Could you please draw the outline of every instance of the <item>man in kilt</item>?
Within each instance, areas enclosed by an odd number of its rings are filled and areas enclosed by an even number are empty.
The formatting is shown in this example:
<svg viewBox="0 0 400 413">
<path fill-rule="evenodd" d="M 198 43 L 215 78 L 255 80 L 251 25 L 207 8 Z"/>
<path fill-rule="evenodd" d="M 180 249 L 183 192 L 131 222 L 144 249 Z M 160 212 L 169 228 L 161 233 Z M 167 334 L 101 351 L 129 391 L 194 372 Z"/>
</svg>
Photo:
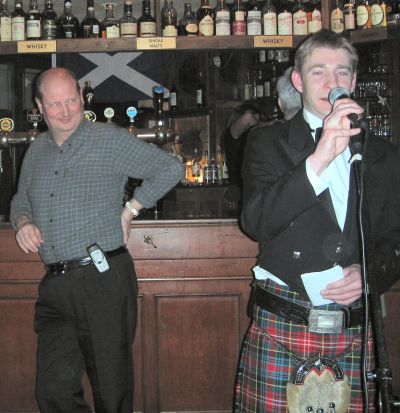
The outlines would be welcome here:
<svg viewBox="0 0 400 413">
<path fill-rule="evenodd" d="M 290 120 L 280 124 L 256 127 L 250 134 L 245 151 L 242 171 L 244 188 L 241 223 L 244 231 L 259 243 L 259 253 L 251 302 L 252 322 L 244 340 L 238 369 L 235 400 L 235 412 L 280 413 L 288 411 L 288 382 L 293 382 L 295 370 L 307 360 L 328 360 L 340 368 L 349 386 L 349 400 L 343 411 L 354 413 L 363 411 L 364 402 L 361 380 L 362 333 L 368 334 L 368 370 L 374 366 L 374 344 L 370 331 L 363 332 L 363 318 L 360 237 L 357 213 L 358 197 L 356 181 L 351 163 L 350 140 L 362 130 L 351 125 L 348 114 L 363 114 L 363 108 L 350 98 L 341 98 L 330 104 L 328 96 L 333 88 L 342 87 L 352 93 L 355 87 L 358 59 L 356 51 L 349 41 L 335 33 L 324 30 L 304 40 L 296 52 L 292 77 L 293 86 L 302 94 L 303 108 Z M 383 293 L 399 278 L 400 210 L 400 173 L 394 146 L 382 140 L 370 138 L 363 154 L 366 209 L 362 212 L 368 219 L 372 250 L 369 260 L 373 267 L 379 293 Z M 313 305 L 300 275 L 312 272 L 319 281 L 333 271 L 342 278 L 324 282 L 319 298 L 325 303 Z M 309 405 L 297 411 L 330 411 L 317 400 L 319 387 L 312 389 L 302 385 L 302 390 L 309 393 Z M 374 385 L 369 384 L 369 411 L 374 411 Z M 317 324 L 311 314 L 317 314 Z M 342 400 L 330 400 L 337 405 Z M 297 410 L 290 405 L 290 412 Z"/>
</svg>

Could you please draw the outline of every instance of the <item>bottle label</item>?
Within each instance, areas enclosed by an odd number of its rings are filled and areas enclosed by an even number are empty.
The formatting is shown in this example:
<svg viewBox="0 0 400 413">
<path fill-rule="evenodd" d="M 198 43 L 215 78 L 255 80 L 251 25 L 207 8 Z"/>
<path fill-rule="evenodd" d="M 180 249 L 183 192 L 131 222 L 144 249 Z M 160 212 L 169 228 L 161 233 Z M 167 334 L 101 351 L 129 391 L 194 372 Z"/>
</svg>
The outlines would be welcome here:
<svg viewBox="0 0 400 413">
<path fill-rule="evenodd" d="M 141 22 L 140 25 L 140 36 L 143 37 L 152 37 L 156 35 L 156 23 L 154 22 Z"/>
<path fill-rule="evenodd" d="M 173 25 L 168 25 L 167 27 L 166 25 L 162 32 L 162 36 L 167 37 L 176 37 L 177 35 L 177 28 Z"/>
<path fill-rule="evenodd" d="M 196 92 L 196 102 L 198 105 L 202 105 L 203 103 L 203 93 L 202 89 L 197 89 Z"/>
<path fill-rule="evenodd" d="M 383 7 L 379 4 L 375 3 L 376 4 L 371 5 L 371 25 L 374 27 L 381 27 L 384 20 L 385 15 Z"/>
<path fill-rule="evenodd" d="M 214 24 L 213 19 L 210 15 L 206 15 L 199 23 L 199 35 L 208 36 L 213 36 L 214 32 Z"/>
<path fill-rule="evenodd" d="M 121 33 L 121 37 L 136 37 L 137 35 L 137 23 L 133 22 L 129 22 L 127 23 L 121 23 L 120 27 Z"/>
<path fill-rule="evenodd" d="M 26 24 L 27 38 L 28 39 L 36 38 L 40 38 L 41 36 L 41 29 L 40 20 L 27 20 Z"/>
<path fill-rule="evenodd" d="M 298 10 L 297 12 L 293 14 L 293 34 L 296 35 L 305 35 L 308 33 L 307 22 L 307 13 L 303 10 Z"/>
<path fill-rule="evenodd" d="M 57 30 L 56 21 L 51 19 L 44 19 L 42 23 L 43 31 L 43 38 L 48 40 L 49 39 L 56 39 L 57 34 Z"/>
<path fill-rule="evenodd" d="M 169 97 L 169 103 L 171 107 L 176 107 L 177 105 L 177 94 L 174 92 L 170 92 Z"/>
<path fill-rule="evenodd" d="M 277 35 L 277 16 L 275 12 L 268 12 L 263 15 L 264 35 Z"/>
<path fill-rule="evenodd" d="M 278 15 L 278 34 L 281 35 L 292 35 L 292 20 L 293 22 L 292 14 L 289 12 L 283 12 Z"/>
<path fill-rule="evenodd" d="M 230 15 L 229 11 L 223 10 L 219 10 L 216 14 L 216 35 L 229 35 L 231 34 L 230 27 Z"/>
<path fill-rule="evenodd" d="M 247 31 L 248 35 L 260 35 L 262 34 L 261 15 L 261 11 L 259 10 L 251 10 L 248 12 L 247 23 Z"/>
<path fill-rule="evenodd" d="M 25 40 L 25 18 L 22 16 L 17 16 L 12 18 L 12 25 L 11 29 L 12 33 L 12 40 L 15 41 L 21 41 Z"/>
<path fill-rule="evenodd" d="M 321 11 L 317 9 L 314 9 L 312 13 L 310 13 L 310 18 L 308 22 L 308 31 L 310 34 L 319 32 L 322 28 L 322 18 Z"/>
<path fill-rule="evenodd" d="M 236 21 L 232 22 L 232 34 L 235 35 L 246 35 L 246 22 L 243 20 L 238 20 L 240 21 Z"/>
<path fill-rule="evenodd" d="M 368 23 L 369 16 L 369 12 L 367 6 L 365 5 L 358 5 L 356 11 L 356 15 L 357 27 L 361 28 L 367 25 Z"/>
<path fill-rule="evenodd" d="M 245 12 L 243 11 L 235 11 L 235 18 L 234 16 L 235 21 L 244 21 L 245 19 Z"/>
<path fill-rule="evenodd" d="M 3 41 L 11 41 L 12 37 L 11 22 L 11 17 L 1 17 L 0 20 L 0 40 Z"/>
<path fill-rule="evenodd" d="M 186 32 L 188 36 L 192 36 L 197 35 L 198 31 L 198 25 L 195 23 L 188 23 L 185 27 Z"/>
<path fill-rule="evenodd" d="M 331 16 L 331 30 L 336 33 L 340 33 L 344 31 L 344 18 L 343 11 L 338 8 L 337 8 L 332 11 Z"/>
<path fill-rule="evenodd" d="M 111 26 L 107 26 L 106 29 L 106 37 L 109 38 L 116 38 L 120 37 L 120 29 L 118 25 L 113 25 Z"/>
</svg>

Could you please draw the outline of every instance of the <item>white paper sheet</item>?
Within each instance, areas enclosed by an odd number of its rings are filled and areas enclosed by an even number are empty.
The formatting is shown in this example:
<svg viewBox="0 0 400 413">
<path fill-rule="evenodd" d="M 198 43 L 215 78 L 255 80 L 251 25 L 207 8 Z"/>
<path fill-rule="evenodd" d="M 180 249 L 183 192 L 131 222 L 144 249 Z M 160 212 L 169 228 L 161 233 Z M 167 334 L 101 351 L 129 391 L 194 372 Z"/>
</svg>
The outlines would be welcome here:
<svg viewBox="0 0 400 413">
<path fill-rule="evenodd" d="M 341 266 L 336 266 L 326 270 L 318 272 L 313 272 L 301 274 L 301 277 L 307 293 L 313 306 L 319 306 L 327 304 L 332 303 L 332 301 L 324 298 L 320 295 L 321 290 L 325 289 L 326 285 L 343 278 L 343 270 Z"/>
</svg>

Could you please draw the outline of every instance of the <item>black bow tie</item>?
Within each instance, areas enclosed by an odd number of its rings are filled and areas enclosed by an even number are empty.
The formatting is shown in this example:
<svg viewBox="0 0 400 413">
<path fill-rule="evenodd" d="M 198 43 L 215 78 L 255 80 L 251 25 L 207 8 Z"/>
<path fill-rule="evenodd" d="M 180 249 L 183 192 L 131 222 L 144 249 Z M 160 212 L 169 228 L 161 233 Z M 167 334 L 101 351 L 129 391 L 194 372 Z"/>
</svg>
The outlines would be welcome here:
<svg viewBox="0 0 400 413">
<path fill-rule="evenodd" d="M 315 140 L 316 145 L 321 137 L 323 129 L 324 128 L 320 127 L 315 130 L 314 140 L 315 138 Z"/>
</svg>

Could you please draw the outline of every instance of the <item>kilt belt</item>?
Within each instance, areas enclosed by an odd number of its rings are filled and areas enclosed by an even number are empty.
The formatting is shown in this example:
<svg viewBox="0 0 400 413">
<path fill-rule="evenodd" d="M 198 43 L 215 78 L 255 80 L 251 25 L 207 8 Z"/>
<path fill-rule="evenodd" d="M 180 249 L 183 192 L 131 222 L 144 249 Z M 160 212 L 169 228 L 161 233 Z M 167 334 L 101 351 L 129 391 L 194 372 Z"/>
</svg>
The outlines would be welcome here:
<svg viewBox="0 0 400 413">
<path fill-rule="evenodd" d="M 252 302 L 267 311 L 291 321 L 305 326 L 309 326 L 310 331 L 322 333 L 338 333 L 345 329 L 362 325 L 364 320 L 363 307 L 355 309 L 344 307 L 338 310 L 321 310 L 305 307 L 295 303 L 286 300 L 258 286 L 256 286 L 253 292 Z"/>
</svg>

